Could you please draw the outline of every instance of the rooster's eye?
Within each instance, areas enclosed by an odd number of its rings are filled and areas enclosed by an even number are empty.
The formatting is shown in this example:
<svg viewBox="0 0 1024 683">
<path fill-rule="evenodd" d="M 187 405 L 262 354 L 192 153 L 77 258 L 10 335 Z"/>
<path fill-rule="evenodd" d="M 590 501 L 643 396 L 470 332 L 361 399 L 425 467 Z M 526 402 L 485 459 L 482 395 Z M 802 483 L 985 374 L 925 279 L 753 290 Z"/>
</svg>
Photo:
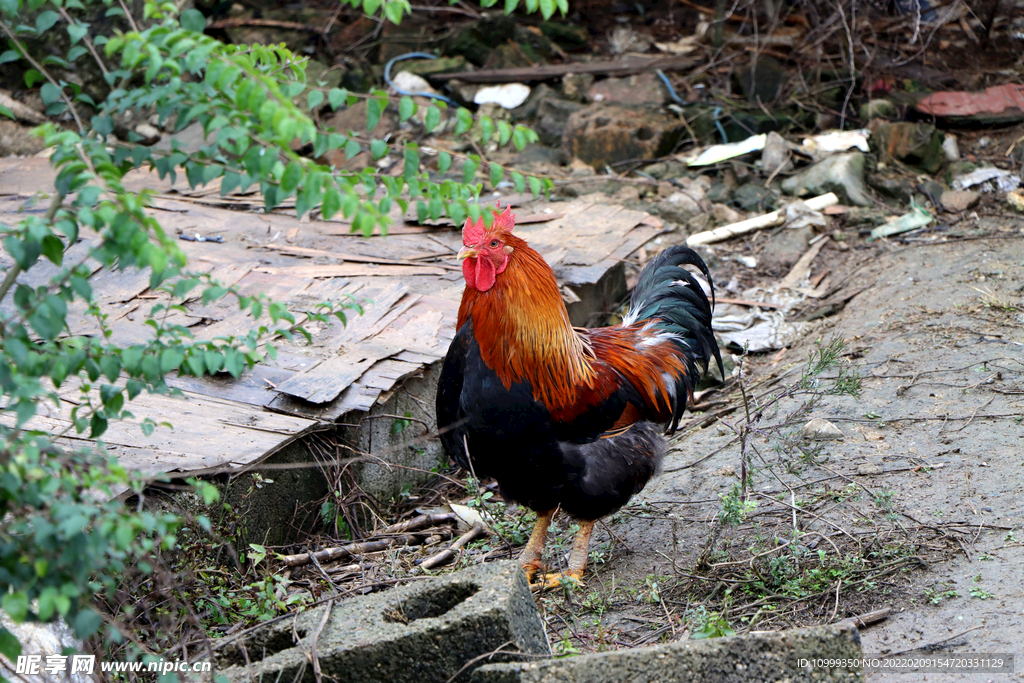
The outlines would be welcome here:
<svg viewBox="0 0 1024 683">
<path fill-rule="evenodd" d="M 497 248 L 499 245 L 499 241 L 495 239 L 490 244 L 490 248 Z"/>
</svg>

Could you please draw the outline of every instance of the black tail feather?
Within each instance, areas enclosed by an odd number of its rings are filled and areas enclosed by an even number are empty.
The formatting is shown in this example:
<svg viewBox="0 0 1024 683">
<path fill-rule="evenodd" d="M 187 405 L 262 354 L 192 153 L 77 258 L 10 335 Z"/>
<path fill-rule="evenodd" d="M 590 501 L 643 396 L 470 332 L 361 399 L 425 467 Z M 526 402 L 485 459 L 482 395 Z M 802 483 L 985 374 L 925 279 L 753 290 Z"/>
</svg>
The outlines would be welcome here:
<svg viewBox="0 0 1024 683">
<path fill-rule="evenodd" d="M 686 246 L 671 246 L 646 265 L 631 298 L 630 312 L 634 320 L 655 319 L 661 321 L 660 328 L 679 337 L 679 344 L 685 352 L 687 373 L 681 386 L 677 387 L 673 416 L 668 428 L 669 433 L 675 432 L 685 407 L 687 397 L 692 396 L 693 387 L 699 377 L 698 370 L 705 373 L 713 357 L 724 377 L 724 370 L 719 349 L 712 330 L 712 312 L 714 304 L 714 285 L 708 267 L 696 252 Z M 708 283 L 712 292 L 710 303 L 699 283 L 685 265 L 697 267 Z"/>
</svg>

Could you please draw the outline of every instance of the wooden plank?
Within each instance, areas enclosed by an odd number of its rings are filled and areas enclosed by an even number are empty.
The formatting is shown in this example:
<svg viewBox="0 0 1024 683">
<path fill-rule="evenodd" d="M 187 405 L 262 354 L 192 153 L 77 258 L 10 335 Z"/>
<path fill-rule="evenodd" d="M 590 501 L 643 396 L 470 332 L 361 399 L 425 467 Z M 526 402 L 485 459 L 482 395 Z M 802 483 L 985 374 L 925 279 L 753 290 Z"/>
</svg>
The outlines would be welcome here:
<svg viewBox="0 0 1024 683">
<path fill-rule="evenodd" d="M 294 375 L 294 371 L 258 364 L 250 370 L 246 370 L 239 379 L 222 375 L 211 377 L 198 378 L 187 376 L 172 376 L 165 378 L 168 386 L 199 395 L 234 401 L 248 405 L 266 407 L 272 402 L 276 395 L 274 391 L 275 387 Z"/>
<path fill-rule="evenodd" d="M 337 356 L 325 360 L 315 367 L 303 372 L 297 373 L 276 387 L 276 391 L 314 403 L 321 404 L 333 401 L 345 389 L 376 362 L 397 352 L 402 348 L 378 342 L 359 344 L 347 349 Z"/>
<path fill-rule="evenodd" d="M 651 59 L 647 58 L 630 58 L 611 61 L 589 62 L 573 62 L 564 64 L 498 69 L 490 69 L 468 72 L 433 74 L 426 75 L 428 79 L 444 81 L 455 79 L 468 83 L 491 83 L 524 82 L 547 80 L 569 74 L 629 75 L 655 69 L 668 70 L 690 70 L 701 62 L 693 56 L 670 56 Z"/>
<path fill-rule="evenodd" d="M 409 295 L 409 287 L 404 283 L 398 280 L 385 283 L 383 287 L 367 287 L 359 291 L 363 313 L 359 315 L 349 316 L 345 325 L 337 321 L 318 343 L 332 351 L 340 349 L 347 345 L 355 345 L 377 334 L 381 328 L 381 321 L 392 312 L 397 304 Z"/>
<path fill-rule="evenodd" d="M 264 248 L 286 254 L 310 258 L 323 257 L 356 263 L 415 266 L 420 267 L 427 265 L 404 259 L 392 259 L 380 257 L 365 256 L 354 254 L 285 245 L 268 245 Z M 440 264 L 428 264 L 452 270 L 461 270 L 461 268 Z"/>
<path fill-rule="evenodd" d="M 121 464 L 128 468 L 148 472 L 173 470 L 186 471 L 218 465 L 245 466 L 293 439 L 318 427 L 317 422 L 305 418 L 268 412 L 249 405 L 200 396 L 186 392 L 184 398 L 149 394 L 140 395 L 131 403 L 135 419 L 111 422 L 102 439 L 107 445 L 129 448 L 138 459 L 122 459 Z M 41 407 L 41 414 L 31 419 L 25 427 L 59 433 L 70 427 L 70 412 L 77 403 L 78 389 L 69 383 L 59 392 L 63 399 L 59 408 L 47 403 Z M 170 422 L 175 428 L 160 427 L 147 437 L 138 424 L 147 416 L 157 422 Z M 70 429 L 67 438 L 78 443 L 90 440 Z M 165 455 L 156 465 L 149 454 L 155 451 Z M 0 420 L 13 419 L 11 415 L 0 414 Z"/>
<path fill-rule="evenodd" d="M 341 265 L 314 265 L 271 267 L 259 267 L 257 271 L 277 275 L 289 275 L 297 277 L 322 278 L 345 277 L 390 277 L 413 276 L 437 276 L 444 275 L 449 271 L 445 268 L 426 264 L 420 265 L 400 265 L 343 264 Z"/>
</svg>

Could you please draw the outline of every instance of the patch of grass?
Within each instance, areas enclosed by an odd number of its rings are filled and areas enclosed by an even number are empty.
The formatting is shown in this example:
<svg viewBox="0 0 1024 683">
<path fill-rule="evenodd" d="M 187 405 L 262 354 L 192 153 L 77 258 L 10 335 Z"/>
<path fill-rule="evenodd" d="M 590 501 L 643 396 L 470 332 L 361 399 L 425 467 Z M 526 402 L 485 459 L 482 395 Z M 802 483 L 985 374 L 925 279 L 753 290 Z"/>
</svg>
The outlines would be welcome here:
<svg viewBox="0 0 1024 683">
<path fill-rule="evenodd" d="M 952 599 L 960 597 L 959 593 L 951 587 L 951 583 L 942 583 L 940 584 L 934 584 L 925 588 L 923 592 L 925 599 L 931 604 L 936 605 L 947 599 Z"/>
</svg>

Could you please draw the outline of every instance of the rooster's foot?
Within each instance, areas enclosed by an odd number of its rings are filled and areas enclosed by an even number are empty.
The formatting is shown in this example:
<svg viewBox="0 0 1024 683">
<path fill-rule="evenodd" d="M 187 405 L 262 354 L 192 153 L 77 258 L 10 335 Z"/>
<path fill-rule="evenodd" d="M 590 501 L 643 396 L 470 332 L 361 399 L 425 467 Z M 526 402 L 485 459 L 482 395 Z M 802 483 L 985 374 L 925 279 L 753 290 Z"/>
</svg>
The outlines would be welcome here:
<svg viewBox="0 0 1024 683">
<path fill-rule="evenodd" d="M 559 572 L 542 575 L 537 582 L 531 581 L 530 588 L 534 591 L 544 591 L 564 587 L 576 588 L 577 589 L 585 587 L 582 577 L 582 573 L 570 572 L 566 574 Z"/>
</svg>

